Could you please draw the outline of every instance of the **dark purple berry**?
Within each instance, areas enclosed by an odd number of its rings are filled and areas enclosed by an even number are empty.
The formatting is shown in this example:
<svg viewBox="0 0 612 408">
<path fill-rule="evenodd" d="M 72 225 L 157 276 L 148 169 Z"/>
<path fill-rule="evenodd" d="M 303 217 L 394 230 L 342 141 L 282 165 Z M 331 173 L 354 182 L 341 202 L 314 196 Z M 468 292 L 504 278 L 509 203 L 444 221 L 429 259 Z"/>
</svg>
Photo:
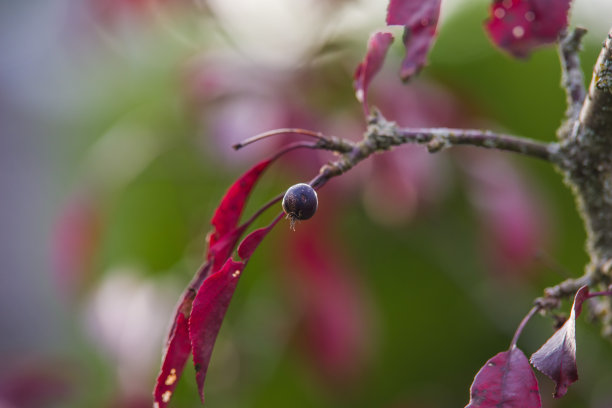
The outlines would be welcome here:
<svg viewBox="0 0 612 408">
<path fill-rule="evenodd" d="M 289 188 L 283 197 L 282 206 L 284 211 L 291 220 L 292 224 L 297 220 L 306 220 L 312 217 L 316 212 L 318 205 L 318 200 L 316 192 L 310 185 L 303 183 L 299 183 Z"/>
</svg>

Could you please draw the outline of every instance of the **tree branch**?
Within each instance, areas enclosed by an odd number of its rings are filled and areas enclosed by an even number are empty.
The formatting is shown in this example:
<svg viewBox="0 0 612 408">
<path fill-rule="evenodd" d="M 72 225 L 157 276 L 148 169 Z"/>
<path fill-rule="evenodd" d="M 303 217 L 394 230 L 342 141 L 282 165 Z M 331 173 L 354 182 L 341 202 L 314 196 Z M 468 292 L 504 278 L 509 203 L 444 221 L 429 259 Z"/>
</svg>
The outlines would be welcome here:
<svg viewBox="0 0 612 408">
<path fill-rule="evenodd" d="M 513 152 L 528 156 L 553 162 L 558 160 L 559 145 L 555 143 L 544 143 L 524 138 L 487 131 L 468 129 L 430 128 L 421 128 L 415 129 L 398 127 L 396 123 L 386 120 L 379 112 L 375 112 L 370 118 L 368 128 L 362 141 L 356 143 L 344 141 L 335 148 L 329 139 L 326 148 L 342 154 L 340 159 L 323 167 L 318 176 L 309 183 L 315 188 L 320 188 L 330 179 L 347 171 L 364 159 L 377 152 L 388 150 L 395 146 L 406 144 L 419 144 L 426 145 L 429 151 L 433 153 L 452 146 L 469 146 Z M 346 152 L 347 143 L 352 143 L 352 149 Z"/>
<path fill-rule="evenodd" d="M 450 146 L 468 145 L 478 147 L 507 151 L 521 154 L 532 157 L 550 161 L 554 157 L 555 153 L 558 149 L 558 145 L 553 143 L 544 143 L 524 138 L 503 134 L 499 134 L 489 131 L 465 129 L 434 128 L 430 129 L 399 129 L 398 134 L 404 143 L 412 143 L 427 144 L 429 152 L 434 152 Z"/>
<path fill-rule="evenodd" d="M 558 133 L 563 136 L 565 128 L 570 130 L 563 139 L 555 162 L 565 176 L 565 181 L 573 191 L 579 212 L 584 222 L 587 235 L 586 247 L 590 260 L 582 277 L 568 280 L 545 290 L 545 297 L 540 299 L 554 306 L 554 300 L 574 293 L 583 283 L 593 287 L 607 288 L 612 282 L 612 30 L 610 30 L 594 68 L 589 90 L 580 108 L 578 116 L 574 117 L 580 94 L 577 82 L 572 86 L 571 66 L 577 64 L 577 57 L 572 50 L 574 41 L 569 36 L 562 40 L 566 45 L 561 45 L 562 62 L 564 73 L 564 85 L 568 94 L 568 111 L 571 115 Z M 603 325 L 602 333 L 612 339 L 612 302 L 610 298 L 597 299 Z M 581 36 L 574 31 L 573 36 Z"/>
<path fill-rule="evenodd" d="M 598 135 L 597 137 L 606 139 L 606 144 L 612 144 L 612 30 L 610 30 L 608 37 L 604 43 L 598 59 L 594 67 L 592 80 L 590 85 L 589 92 L 580 112 L 580 122 L 582 125 Z"/>
</svg>

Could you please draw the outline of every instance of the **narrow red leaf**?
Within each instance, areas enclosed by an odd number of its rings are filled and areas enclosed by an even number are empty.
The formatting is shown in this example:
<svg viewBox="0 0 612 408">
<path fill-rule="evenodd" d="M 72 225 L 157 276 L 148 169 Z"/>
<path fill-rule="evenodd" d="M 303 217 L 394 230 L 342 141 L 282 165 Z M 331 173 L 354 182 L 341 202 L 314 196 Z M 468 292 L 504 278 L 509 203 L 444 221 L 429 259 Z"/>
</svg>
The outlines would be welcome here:
<svg viewBox="0 0 612 408">
<path fill-rule="evenodd" d="M 366 116 L 370 115 L 367 103 L 367 96 L 369 85 L 373 78 L 382 67 L 385 57 L 389 47 L 393 41 L 393 36 L 387 32 L 376 32 L 369 38 L 368 47 L 365 58 L 358 66 L 354 74 L 354 87 L 356 91 L 357 100 L 362 103 Z"/>
<path fill-rule="evenodd" d="M 487 361 L 476 375 L 470 389 L 470 402 L 465 408 L 541 408 L 541 403 L 537 380 L 525 355 L 520 349 L 514 347 L 507 351 L 499 353 Z"/>
<path fill-rule="evenodd" d="M 556 42 L 560 33 L 568 26 L 568 16 L 571 0 L 494 0 L 490 9 L 490 18 L 485 23 L 486 30 L 494 43 L 517 58 L 526 58 L 535 47 Z"/>
<path fill-rule="evenodd" d="M 421 70 L 420 69 L 427 63 L 427 56 L 435 38 L 438 20 L 439 20 L 441 0 L 390 0 L 387 12 L 387 16 L 386 20 L 388 25 L 400 25 L 404 26 L 403 42 L 406 51 L 400 73 L 402 80 L 406 81 Z"/>
<path fill-rule="evenodd" d="M 211 222 L 214 227 L 214 230 L 209 239 L 209 247 L 211 247 L 221 238 L 235 229 L 245 205 L 246 200 L 255 184 L 261 175 L 272 162 L 274 159 L 266 159 L 253 167 L 236 180 L 228 190 L 222 199 L 212 218 Z"/>
<path fill-rule="evenodd" d="M 202 386 L 214 342 L 244 263 L 233 263 L 230 257 L 238 241 L 251 222 L 237 226 L 247 198 L 258 179 L 265 170 L 275 159 L 271 158 L 258 163 L 239 178 L 228 190 L 212 218 L 213 232 L 209 234 L 207 261 L 199 270 L 183 294 L 175 311 L 173 323 L 170 329 L 162 362 L 162 366 L 154 392 L 154 400 L 157 408 L 165 407 L 169 401 L 191 351 L 193 352 L 195 365 L 203 370 L 196 369 L 196 376 L 202 395 Z M 195 303 L 199 306 L 195 318 L 192 314 Z M 192 319 L 195 323 L 195 329 L 192 329 Z M 255 244 L 251 250 L 251 255 L 255 248 Z M 264 233 L 257 243 L 263 239 Z"/>
<path fill-rule="evenodd" d="M 154 390 L 154 408 L 163 408 L 167 406 L 177 384 L 177 382 L 181 375 L 191 350 L 191 345 L 189 338 L 188 322 L 187 318 L 183 313 L 179 313 L 176 320 L 162 359 L 162 366 L 156 382 L 156 386 Z"/>
<path fill-rule="evenodd" d="M 240 276 L 245 265 L 243 262 L 236 262 L 229 258 L 221 269 L 213 273 L 204 281 L 199 290 L 194 301 L 191 315 L 189 319 L 189 337 L 192 346 L 193 360 L 196 372 L 196 380 L 202 402 L 204 402 L 203 386 L 214 344 Z"/>
<path fill-rule="evenodd" d="M 405 57 L 401 65 L 400 76 L 403 81 L 407 81 L 413 76 L 417 74 L 427 62 L 427 56 L 435 38 L 437 21 L 430 24 L 424 24 L 411 29 L 405 28 L 403 39 L 406 52 Z"/>
<path fill-rule="evenodd" d="M 553 334 L 544 345 L 531 356 L 531 363 L 540 371 L 556 382 L 556 387 L 554 395 L 555 398 L 561 398 L 566 394 L 568 387 L 578 379 L 576 359 L 575 318 L 580 315 L 582 308 L 582 304 L 589 294 L 589 290 L 587 286 L 583 286 L 576 293 L 572 309 L 569 317 L 562 327 Z"/>
<path fill-rule="evenodd" d="M 154 400 L 158 405 L 154 408 L 162 408 L 166 406 L 183 371 L 191 349 L 191 344 L 189 340 L 188 321 L 197 289 L 208 275 L 211 268 L 211 262 L 206 262 L 198 271 L 192 281 L 182 294 L 179 302 L 175 310 L 172 324 L 169 331 L 162 359 L 162 365 L 156 381 L 156 386 L 154 390 Z"/>
<path fill-rule="evenodd" d="M 207 260 L 212 263 L 212 272 L 219 270 L 231 255 L 238 241 L 248 226 L 249 225 L 244 225 L 232 230 L 221 237 L 208 249 Z"/>
<path fill-rule="evenodd" d="M 244 259 L 240 263 L 228 258 L 221 268 L 213 273 L 204 280 L 194 300 L 189 321 L 189 334 L 196 373 L 196 380 L 202 402 L 204 402 L 204 393 L 203 388 L 210 359 L 215 342 L 238 281 L 250 257 L 259 244 L 267 234 L 282 217 L 282 213 L 267 227 L 258 229 L 247 235 L 238 247 L 238 253 Z"/>
</svg>

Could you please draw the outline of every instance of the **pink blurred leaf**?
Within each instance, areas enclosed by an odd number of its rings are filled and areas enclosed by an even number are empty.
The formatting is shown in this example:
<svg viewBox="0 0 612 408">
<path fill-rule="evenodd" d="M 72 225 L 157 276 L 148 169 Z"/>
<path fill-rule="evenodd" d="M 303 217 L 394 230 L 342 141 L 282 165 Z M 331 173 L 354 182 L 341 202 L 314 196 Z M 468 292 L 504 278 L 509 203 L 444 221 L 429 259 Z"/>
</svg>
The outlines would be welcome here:
<svg viewBox="0 0 612 408">
<path fill-rule="evenodd" d="M 358 100 L 363 106 L 365 115 L 369 116 L 369 109 L 367 103 L 367 96 L 369 85 L 373 78 L 382 67 L 387 51 L 393 40 L 393 36 L 387 32 L 375 32 L 370 38 L 368 44 L 368 49 L 365 58 L 358 66 L 354 74 L 354 87 L 356 91 L 356 96 Z"/>
<path fill-rule="evenodd" d="M 82 383 L 77 376 L 82 372 L 82 366 L 76 366 L 68 360 L 57 360 L 35 352 L 28 355 L 24 353 L 3 353 L 3 366 L 0 372 L 0 406 L 4 408 L 35 408 L 69 406 L 74 406 L 82 390 Z"/>
<path fill-rule="evenodd" d="M 195 298 L 189 320 L 189 335 L 196 374 L 196 380 L 202 402 L 204 402 L 204 383 L 213 348 L 228 307 L 239 279 L 251 255 L 263 239 L 282 217 L 280 214 L 269 226 L 255 230 L 245 237 L 239 246 L 238 253 L 243 258 L 243 262 L 237 262 L 229 258 L 219 270 L 212 273 L 202 284 Z"/>
<path fill-rule="evenodd" d="M 94 260 L 95 254 L 99 244 L 103 227 L 102 212 L 97 199 L 93 195 L 81 193 L 75 197 L 71 197 L 58 216 L 53 231 L 52 250 L 54 269 L 61 287 L 71 293 L 74 289 L 79 289 L 86 281 Z"/>
<path fill-rule="evenodd" d="M 255 184 L 261 175 L 274 159 L 266 159 L 253 167 L 239 178 L 227 191 L 214 214 L 211 222 L 214 228 L 214 230 L 209 239 L 209 246 L 213 246 L 218 240 L 235 229 L 245 205 L 246 200 Z"/>
<path fill-rule="evenodd" d="M 191 344 L 189 340 L 188 320 L 185 314 L 179 312 L 165 350 L 162 360 L 162 365 L 161 370 L 158 376 L 154 392 L 154 400 L 156 408 L 162 408 L 166 407 L 172 395 L 183 370 L 191 349 Z"/>
<path fill-rule="evenodd" d="M 589 290 L 587 286 L 583 286 L 577 291 L 570 316 L 561 328 L 554 333 L 542 347 L 531 356 L 531 363 L 540 371 L 556 382 L 556 387 L 554 395 L 555 398 L 561 398 L 566 394 L 568 387 L 578 379 L 576 359 L 575 319 L 580 315 L 582 308 L 582 304 L 589 294 Z"/>
<path fill-rule="evenodd" d="M 556 42 L 560 33 L 568 26 L 568 16 L 571 0 L 494 0 L 490 9 L 490 17 L 485 24 L 486 30 L 494 43 L 517 58 L 526 58 L 535 47 Z"/>
<path fill-rule="evenodd" d="M 367 371 L 371 355 L 373 339 L 376 331 L 372 323 L 374 313 L 371 306 L 369 293 L 359 280 L 359 274 L 355 273 L 355 268 L 343 253 L 341 240 L 332 238 L 334 232 L 329 226 L 334 223 L 330 219 L 320 218 L 315 221 L 302 226 L 296 236 L 289 241 L 289 246 L 285 254 L 288 274 L 291 280 L 287 289 L 301 314 L 298 339 L 301 350 L 323 385 L 337 391 L 341 388 L 347 390 L 352 389 Z"/>
<path fill-rule="evenodd" d="M 465 408 L 541 408 L 541 403 L 537 380 L 525 355 L 520 349 L 514 347 L 507 351 L 499 353 L 487 361 L 476 375 L 470 389 L 470 402 Z"/>
<path fill-rule="evenodd" d="M 437 25 L 440 13 L 440 6 L 441 0 L 391 0 L 388 7 L 386 20 L 388 25 L 400 25 L 404 26 L 403 42 L 405 47 L 406 53 L 402 65 L 400 73 L 402 80 L 406 81 L 416 74 L 427 63 L 427 56 L 436 34 Z"/>
<path fill-rule="evenodd" d="M 541 204 L 546 201 L 538 195 L 538 191 L 532 187 L 527 179 L 508 159 L 503 156 L 488 152 L 473 152 L 461 158 L 462 167 L 470 178 L 468 186 L 468 196 L 478 213 L 478 218 L 481 228 L 483 255 L 490 264 L 490 270 L 496 272 L 498 278 L 525 278 L 529 273 L 539 270 L 533 267 L 539 250 L 546 247 L 548 238 L 547 214 Z"/>
</svg>

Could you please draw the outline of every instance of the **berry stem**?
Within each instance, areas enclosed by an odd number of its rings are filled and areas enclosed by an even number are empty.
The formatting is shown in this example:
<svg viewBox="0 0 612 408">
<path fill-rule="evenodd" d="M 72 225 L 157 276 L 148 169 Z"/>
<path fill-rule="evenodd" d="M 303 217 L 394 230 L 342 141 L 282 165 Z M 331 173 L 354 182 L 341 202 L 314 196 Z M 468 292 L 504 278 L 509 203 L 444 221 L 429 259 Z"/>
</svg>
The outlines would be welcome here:
<svg viewBox="0 0 612 408">
<path fill-rule="evenodd" d="M 291 134 L 302 135 L 325 141 L 327 140 L 322 133 L 309 130 L 305 129 L 295 128 L 281 128 L 261 133 L 254 136 L 236 144 L 231 147 L 236 150 L 258 141 L 274 136 L 286 134 Z"/>
<path fill-rule="evenodd" d="M 522 320 L 516 330 L 509 347 L 510 350 L 516 347 L 517 342 L 524 328 L 530 319 L 540 310 L 540 305 L 535 305 Z"/>
</svg>

